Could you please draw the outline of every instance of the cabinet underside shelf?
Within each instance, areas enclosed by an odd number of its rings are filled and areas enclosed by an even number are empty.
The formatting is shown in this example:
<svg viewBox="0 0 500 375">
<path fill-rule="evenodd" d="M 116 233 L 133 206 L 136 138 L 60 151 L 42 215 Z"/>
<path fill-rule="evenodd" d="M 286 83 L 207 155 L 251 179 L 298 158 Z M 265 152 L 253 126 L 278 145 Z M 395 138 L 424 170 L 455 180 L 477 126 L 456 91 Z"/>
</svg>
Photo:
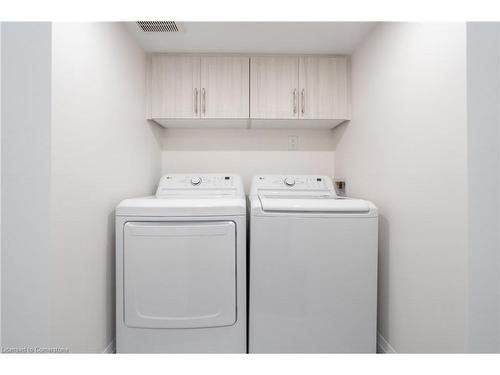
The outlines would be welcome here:
<svg viewBox="0 0 500 375">
<path fill-rule="evenodd" d="M 168 128 L 229 128 L 252 129 L 332 129 L 349 119 L 326 119 L 322 120 L 294 119 L 213 119 L 176 119 L 152 118 L 151 120 L 163 127 Z"/>
</svg>

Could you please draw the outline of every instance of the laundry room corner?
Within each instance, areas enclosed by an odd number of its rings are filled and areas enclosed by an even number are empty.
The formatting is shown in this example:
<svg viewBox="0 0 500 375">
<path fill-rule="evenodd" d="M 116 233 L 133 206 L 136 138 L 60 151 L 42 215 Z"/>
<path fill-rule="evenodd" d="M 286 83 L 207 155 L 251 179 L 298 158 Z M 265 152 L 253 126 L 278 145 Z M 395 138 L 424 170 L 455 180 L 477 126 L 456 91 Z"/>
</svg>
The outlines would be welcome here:
<svg viewBox="0 0 500 375">
<path fill-rule="evenodd" d="M 378 328 L 380 337 L 397 352 L 467 352 L 467 258 L 467 184 L 466 27 L 466 23 L 432 24 L 408 23 L 384 23 L 377 26 L 373 32 L 352 54 L 352 94 L 353 118 L 339 142 L 336 153 L 336 172 L 347 178 L 348 196 L 361 196 L 376 202 L 380 210 L 379 275 L 378 286 L 379 292 Z M 441 308 L 434 308 L 439 299 Z"/>
<path fill-rule="evenodd" d="M 51 166 L 51 247 L 50 257 L 51 313 L 52 318 L 50 328 L 52 345 L 67 346 L 71 352 L 103 352 L 114 339 L 114 262 L 115 244 L 114 208 L 123 198 L 153 193 L 160 175 L 160 154 L 157 125 L 148 123 L 144 117 L 146 80 L 146 56 L 143 50 L 133 42 L 125 28 L 120 23 L 53 23 L 52 75 Z"/>
<path fill-rule="evenodd" d="M 114 340 L 114 209 L 118 202 L 128 196 L 153 194 L 161 172 L 160 161 L 159 128 L 144 119 L 146 76 L 146 54 L 133 41 L 124 27 L 118 23 L 2 23 L 2 215 L 10 220 L 2 220 L 2 343 L 4 348 L 35 347 L 72 352 L 102 352 L 111 348 Z M 29 223 L 23 214 L 27 196 L 33 204 Z M 21 237 L 17 231 L 22 227 L 26 230 Z M 26 275 L 36 281 L 27 283 Z"/>
</svg>

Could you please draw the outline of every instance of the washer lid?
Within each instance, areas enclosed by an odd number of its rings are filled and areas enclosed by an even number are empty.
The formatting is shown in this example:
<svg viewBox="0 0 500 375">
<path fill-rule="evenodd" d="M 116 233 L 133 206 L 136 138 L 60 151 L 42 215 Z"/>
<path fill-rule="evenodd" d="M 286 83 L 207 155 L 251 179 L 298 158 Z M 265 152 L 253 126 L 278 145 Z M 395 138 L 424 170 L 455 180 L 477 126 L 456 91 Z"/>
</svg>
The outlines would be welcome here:
<svg viewBox="0 0 500 375">
<path fill-rule="evenodd" d="M 336 196 L 313 196 L 309 195 L 299 196 L 280 196 L 259 194 L 259 199 L 261 203 L 263 211 L 272 212 L 332 212 L 345 213 L 349 212 L 356 213 L 366 213 L 370 211 L 370 206 L 367 201 L 356 199 L 350 199 L 340 198 Z"/>
</svg>

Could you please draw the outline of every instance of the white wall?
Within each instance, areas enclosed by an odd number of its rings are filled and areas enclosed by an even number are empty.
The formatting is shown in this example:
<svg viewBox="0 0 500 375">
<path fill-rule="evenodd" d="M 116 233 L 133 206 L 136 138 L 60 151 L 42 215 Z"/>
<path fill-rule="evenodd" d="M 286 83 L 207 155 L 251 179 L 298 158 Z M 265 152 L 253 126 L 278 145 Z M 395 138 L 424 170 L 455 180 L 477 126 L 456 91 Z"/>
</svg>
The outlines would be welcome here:
<svg viewBox="0 0 500 375">
<path fill-rule="evenodd" d="M 53 69 L 51 176 L 50 325 L 51 345 L 67 347 L 73 352 L 99 352 L 104 350 L 114 337 L 114 206 L 124 198 L 152 194 L 160 175 L 160 148 L 156 138 L 156 125 L 149 125 L 145 119 L 145 54 L 132 40 L 122 25 L 107 23 L 55 23 L 53 27 Z"/>
<path fill-rule="evenodd" d="M 1 34 L 1 69 L 2 83 L 1 88 L 2 126 L 1 165 L 2 178 L 1 195 L 2 219 L 1 305 L 2 311 L 2 346 L 6 351 L 10 348 L 26 348 L 47 347 L 49 332 L 48 264 L 49 232 L 50 122 L 51 76 L 51 27 L 49 23 L 3 23 Z"/>
<path fill-rule="evenodd" d="M 1 92 L 2 82 L 1 77 L 2 45 L 1 41 L 2 39 L 1 34 L 2 36 L 2 22 L 0 22 L 0 349 L 2 346 L 2 306 L 2 289 L 1 285 L 2 275 L 1 269 L 2 247 L 1 245 L 2 241 L 1 232 L 2 234 L 1 215 L 1 191 L 2 193 L 1 184 L 2 186 L 1 179 L 1 137 L 2 129 L 1 102 L 2 104 L 1 96 Z"/>
<path fill-rule="evenodd" d="M 162 132 L 162 173 L 203 172 L 218 172 L 237 173 L 242 175 L 247 192 L 250 186 L 252 176 L 265 173 L 288 174 L 323 174 L 334 176 L 334 151 L 337 141 L 336 133 L 331 130 L 269 130 L 247 129 L 167 129 Z M 298 136 L 298 150 L 289 151 L 289 136 Z"/>
<path fill-rule="evenodd" d="M 469 224 L 469 339 L 470 350 L 476 352 L 500 352 L 500 321 L 499 297 L 500 289 L 500 243 L 499 239 L 500 227 L 500 162 L 499 158 L 500 140 L 500 94 L 499 90 L 500 82 L 500 28 L 498 23 L 467 23 L 467 66 L 468 132 Z"/>
<path fill-rule="evenodd" d="M 338 130 L 343 133 L 336 150 L 336 174 L 347 177 L 347 194 L 372 200 L 380 209 L 379 278 L 379 331 L 397 352 L 460 352 L 466 350 L 467 300 L 467 143 L 465 24 L 423 24 L 392 23 L 379 25 L 352 55 L 352 122 Z"/>
</svg>

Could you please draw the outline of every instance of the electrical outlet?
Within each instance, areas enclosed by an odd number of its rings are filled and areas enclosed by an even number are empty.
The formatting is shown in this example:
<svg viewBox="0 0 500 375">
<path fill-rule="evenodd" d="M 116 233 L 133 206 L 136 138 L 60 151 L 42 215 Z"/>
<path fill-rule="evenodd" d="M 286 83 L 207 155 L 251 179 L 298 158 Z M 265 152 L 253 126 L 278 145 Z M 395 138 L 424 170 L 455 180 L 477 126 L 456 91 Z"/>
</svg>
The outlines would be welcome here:
<svg viewBox="0 0 500 375">
<path fill-rule="evenodd" d="M 293 150 L 297 150 L 298 148 L 299 139 L 298 136 L 288 136 L 288 150 L 293 151 Z"/>
</svg>

